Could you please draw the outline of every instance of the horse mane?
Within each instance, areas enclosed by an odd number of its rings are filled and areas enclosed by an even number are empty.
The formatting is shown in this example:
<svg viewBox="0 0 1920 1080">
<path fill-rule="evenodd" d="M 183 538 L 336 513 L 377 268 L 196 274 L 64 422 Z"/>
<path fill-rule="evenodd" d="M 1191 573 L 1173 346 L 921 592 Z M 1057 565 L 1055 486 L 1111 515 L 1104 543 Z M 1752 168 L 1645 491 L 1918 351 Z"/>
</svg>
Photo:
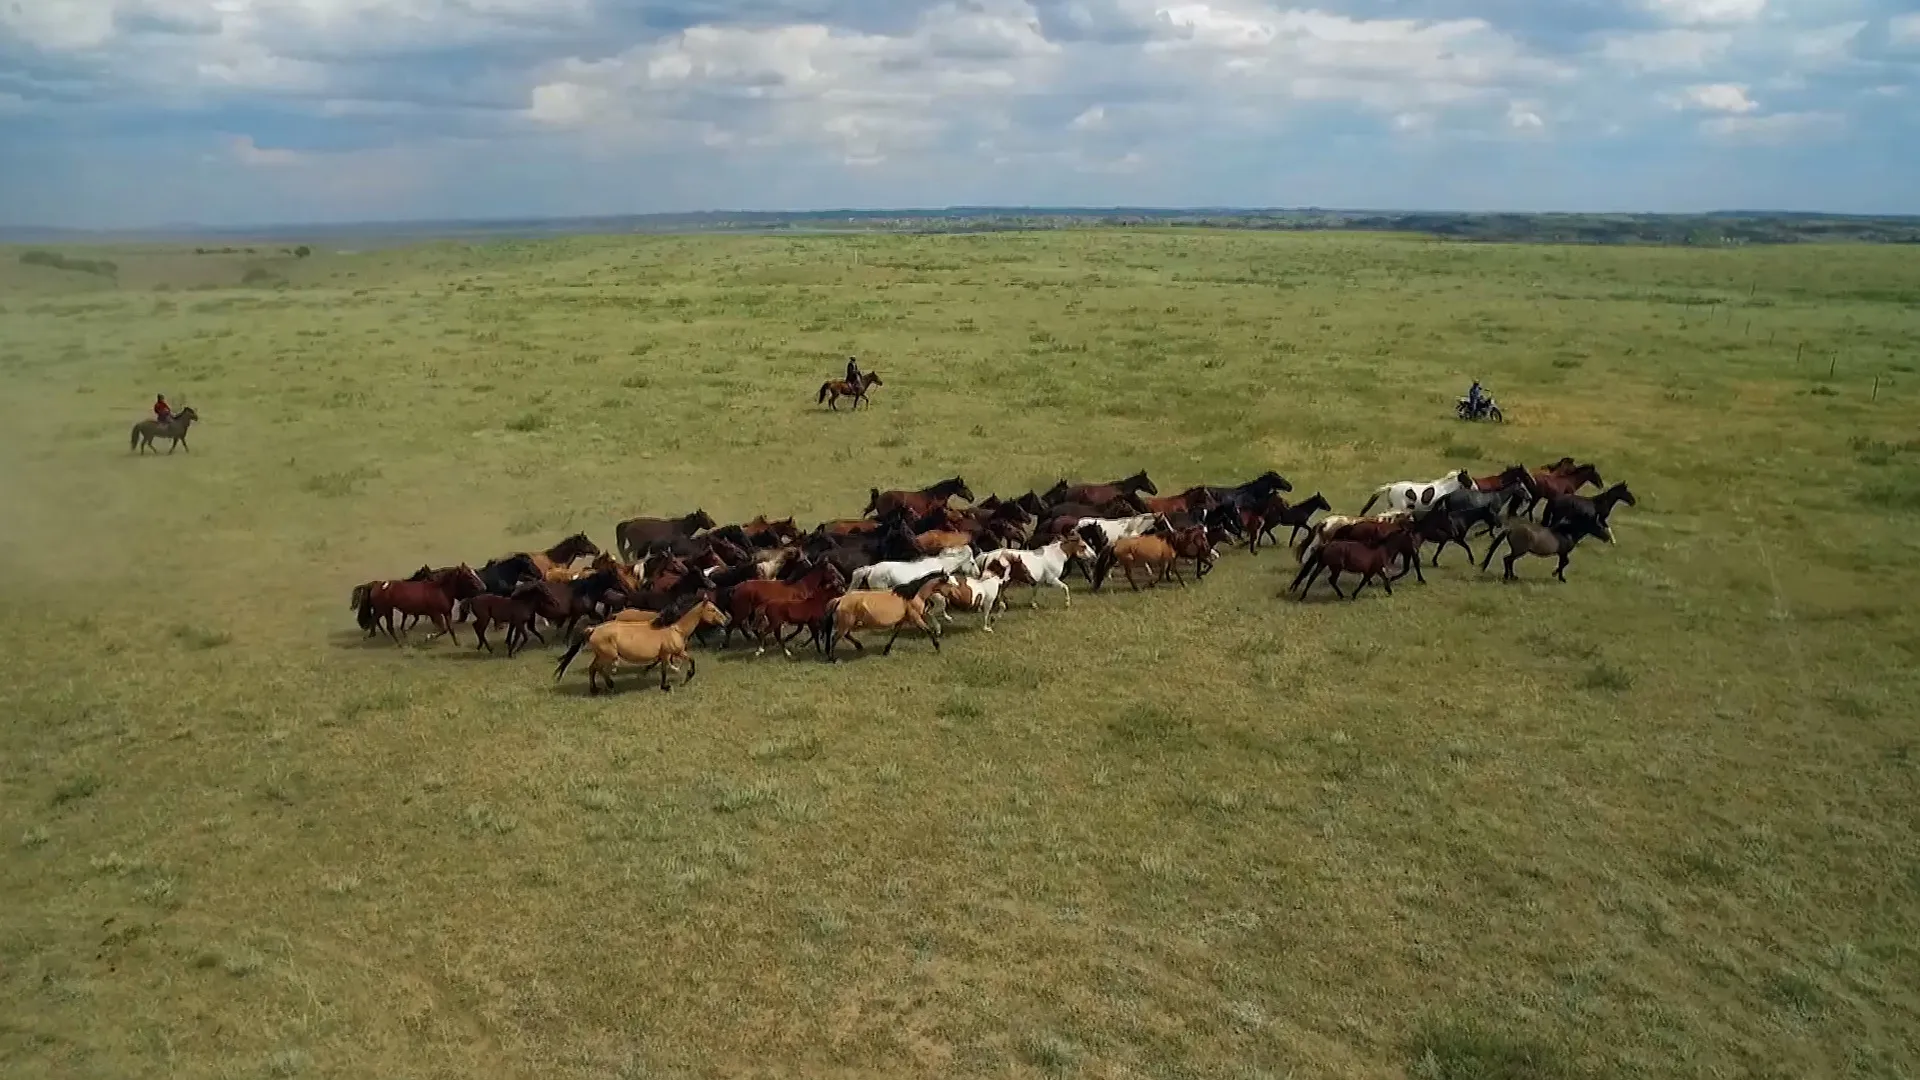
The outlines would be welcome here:
<svg viewBox="0 0 1920 1080">
<path fill-rule="evenodd" d="M 672 625 L 684 617 L 703 600 L 703 595 L 698 589 L 675 597 L 669 601 L 650 623 L 655 628 L 664 628 Z M 689 573 L 688 580 L 694 576 Z"/>
<path fill-rule="evenodd" d="M 932 572 L 910 582 L 894 587 L 891 591 L 900 598 L 911 600 L 933 579 L 946 577 L 948 572 L 941 570 Z"/>
</svg>

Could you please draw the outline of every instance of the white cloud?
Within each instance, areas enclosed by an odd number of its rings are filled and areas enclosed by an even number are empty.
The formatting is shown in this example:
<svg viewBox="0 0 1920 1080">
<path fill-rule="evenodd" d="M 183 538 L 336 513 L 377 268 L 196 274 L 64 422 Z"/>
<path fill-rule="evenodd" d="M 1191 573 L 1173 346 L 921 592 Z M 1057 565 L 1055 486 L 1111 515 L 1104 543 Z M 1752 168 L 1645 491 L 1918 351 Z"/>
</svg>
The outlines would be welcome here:
<svg viewBox="0 0 1920 1080">
<path fill-rule="evenodd" d="M 1287 100 L 1356 102 L 1393 113 L 1424 111 L 1569 78 L 1572 72 L 1538 56 L 1482 20 L 1367 20 L 1235 0 L 1149 8 L 1144 0 L 1121 0 L 1101 17 L 1139 33 L 1125 70 L 1109 69 L 1111 45 L 1088 45 L 1082 53 L 1045 38 L 1036 10 L 1025 0 L 963 0 L 931 8 L 914 25 L 884 35 L 815 24 L 696 27 L 605 60 L 556 64 L 526 98 L 522 116 L 542 125 L 618 129 L 631 139 L 657 138 L 677 121 L 728 134 L 720 146 L 815 144 L 869 165 L 911 148 L 1018 127 L 1019 104 L 1030 97 L 1079 95 L 1102 81 L 1123 78 L 1154 92 L 1156 103 L 1173 101 L 1220 124 L 1267 123 Z M 1095 104 L 1068 124 L 1082 132 L 1112 127 L 1106 107 Z"/>
<path fill-rule="evenodd" d="M 1744 23 L 1753 21 L 1762 15 L 1767 5 L 1766 0 L 1644 0 L 1646 9 L 1670 22 L 1683 25 Z"/>
<path fill-rule="evenodd" d="M 1851 59 L 1853 44 L 1867 24 L 1856 20 L 1798 32 L 1793 37 L 1791 51 L 1799 67 L 1803 69 L 1819 69 L 1837 66 Z"/>
<path fill-rule="evenodd" d="M 1514 130 L 1524 132 L 1544 130 L 1545 122 L 1537 110 L 1538 104 L 1518 101 L 1513 101 L 1509 105 L 1506 116 L 1508 127 Z"/>
<path fill-rule="evenodd" d="M 1755 112 L 1760 106 L 1749 95 L 1748 87 L 1744 84 L 1721 83 L 1690 86 L 1670 101 L 1677 108 L 1731 114 L 1745 114 Z"/>
<path fill-rule="evenodd" d="M 1772 145 L 1801 141 L 1833 132 L 1844 125 L 1844 117 L 1836 113 L 1809 111 L 1779 113 L 1764 115 L 1723 116 L 1703 121 L 1702 127 L 1708 134 L 1724 141 Z"/>
<path fill-rule="evenodd" d="M 1730 33 L 1675 29 L 1642 33 L 1611 33 L 1602 39 L 1600 55 L 1607 62 L 1639 72 L 1679 71 L 1700 69 L 1721 58 L 1733 41 Z"/>
<path fill-rule="evenodd" d="M 234 159 L 249 168 L 282 168 L 298 165 L 302 156 L 293 150 L 282 148 L 263 148 L 258 146 L 252 137 L 243 135 L 231 139 L 230 148 Z"/>
<path fill-rule="evenodd" d="M 1890 42 L 1900 45 L 1920 45 L 1920 12 L 1897 15 L 1889 19 L 1887 32 Z"/>
<path fill-rule="evenodd" d="M 1083 111 L 1070 122 L 1069 127 L 1076 130 L 1091 130 L 1104 127 L 1106 123 L 1106 113 L 1104 107 L 1100 105 L 1094 105 Z"/>
</svg>

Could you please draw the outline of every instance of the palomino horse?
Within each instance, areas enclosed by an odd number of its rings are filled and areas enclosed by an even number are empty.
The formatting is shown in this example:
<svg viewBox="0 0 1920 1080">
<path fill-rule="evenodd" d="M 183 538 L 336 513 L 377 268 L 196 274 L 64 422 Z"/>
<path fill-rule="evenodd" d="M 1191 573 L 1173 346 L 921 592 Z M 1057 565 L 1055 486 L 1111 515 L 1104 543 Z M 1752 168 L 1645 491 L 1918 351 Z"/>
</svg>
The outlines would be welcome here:
<svg viewBox="0 0 1920 1080">
<path fill-rule="evenodd" d="M 922 517 L 935 507 L 945 505 L 956 496 L 969 502 L 973 502 L 973 493 L 961 477 L 954 476 L 926 488 L 915 491 L 897 489 L 883 492 L 877 489 L 870 489 L 870 500 L 862 515 L 883 519 L 896 510 L 903 510 L 914 518 Z"/>
<path fill-rule="evenodd" d="M 863 401 L 871 405 L 867 392 L 873 387 L 885 385 L 877 372 L 862 373 L 858 382 L 850 383 L 845 380 L 829 380 L 821 385 L 816 403 L 826 403 L 832 411 L 837 411 L 837 400 L 843 396 L 852 398 L 853 402 L 851 408 L 856 410 Z"/>
<path fill-rule="evenodd" d="M 1481 563 L 1481 570 L 1485 570 L 1503 543 L 1511 550 L 1504 560 L 1503 580 L 1517 580 L 1513 565 L 1521 558 L 1527 556 L 1554 556 L 1559 559 L 1553 576 L 1562 582 L 1566 581 L 1564 574 L 1571 552 L 1581 540 L 1591 535 L 1611 544 L 1612 535 L 1605 525 L 1569 518 L 1553 528 L 1524 521 L 1510 521 L 1506 530 L 1495 537 Z"/>
<path fill-rule="evenodd" d="M 595 557 L 601 555 L 601 550 L 583 533 L 575 533 L 544 551 L 533 551 L 517 553 L 526 555 L 544 578 L 555 568 L 564 568 L 581 557 Z"/>
<path fill-rule="evenodd" d="M 670 691 L 669 677 L 683 659 L 687 665 L 686 683 L 690 683 L 696 672 L 695 662 L 687 647 L 686 638 L 701 626 L 727 626 L 729 617 L 705 597 L 697 594 L 679 610 L 666 610 L 647 622 L 612 619 L 579 636 L 559 662 L 554 676 L 557 682 L 583 646 L 590 646 L 595 656 L 588 670 L 589 694 L 598 694 L 601 679 L 610 693 L 613 688 L 613 676 L 620 664 L 643 665 L 642 672 L 660 666 L 660 690 Z"/>
<path fill-rule="evenodd" d="M 933 595 L 953 589 L 949 575 L 946 571 L 936 571 L 887 591 L 852 591 L 830 601 L 825 616 L 831 622 L 826 649 L 829 662 L 836 662 L 837 643 L 843 638 L 864 653 L 864 645 L 852 635 L 855 630 L 892 629 L 892 634 L 882 654 L 888 656 L 903 627 L 911 626 L 927 632 L 937 653 L 940 649 L 938 624 L 928 620 L 928 603 Z"/>
<path fill-rule="evenodd" d="M 1430 481 L 1397 481 L 1377 488 L 1358 512 L 1363 516 L 1383 497 L 1389 510 L 1423 511 L 1453 491 L 1473 487 L 1474 480 L 1464 469 L 1447 476 Z"/>
<path fill-rule="evenodd" d="M 131 430 L 130 451 L 141 452 L 152 450 L 157 453 L 153 443 L 156 438 L 168 438 L 173 441 L 168 454 L 180 447 L 186 447 L 190 451 L 186 438 L 189 428 L 199 417 L 193 408 L 185 407 L 168 421 L 146 420 L 135 424 Z"/>
</svg>

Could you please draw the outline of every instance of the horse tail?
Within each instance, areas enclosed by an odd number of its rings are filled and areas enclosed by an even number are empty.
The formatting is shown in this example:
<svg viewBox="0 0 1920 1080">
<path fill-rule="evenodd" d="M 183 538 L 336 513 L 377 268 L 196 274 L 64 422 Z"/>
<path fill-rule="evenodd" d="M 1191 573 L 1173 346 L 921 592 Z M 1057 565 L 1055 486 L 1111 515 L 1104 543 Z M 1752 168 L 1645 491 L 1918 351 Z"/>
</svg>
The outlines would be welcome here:
<svg viewBox="0 0 1920 1080">
<path fill-rule="evenodd" d="M 1359 509 L 1358 514 L 1365 515 L 1375 504 L 1382 496 L 1387 494 L 1390 490 L 1392 485 L 1387 485 L 1379 488 L 1372 494 L 1364 505 Z"/>
<path fill-rule="evenodd" d="M 1496 534 L 1487 549 L 1484 557 L 1481 562 L 1480 568 L 1484 570 L 1488 568 L 1494 555 L 1503 543 L 1511 544 L 1511 529 L 1503 529 Z"/>
<path fill-rule="evenodd" d="M 816 404 L 824 403 L 832 386 L 831 381 L 823 382 L 819 390 Z"/>
<path fill-rule="evenodd" d="M 1115 562 L 1114 546 L 1110 545 L 1101 550 L 1096 558 L 1091 577 L 1092 586 L 1096 591 L 1100 588 Z"/>
<path fill-rule="evenodd" d="M 572 661 L 586 643 L 589 638 L 593 628 L 589 627 L 576 632 L 569 648 L 559 661 L 554 676 L 556 681 L 562 676 Z"/>
<path fill-rule="evenodd" d="M 140 425 L 136 423 L 131 430 L 130 437 L 130 452 L 137 450 L 140 434 Z"/>
<path fill-rule="evenodd" d="M 356 610 L 358 625 L 364 630 L 372 629 L 374 622 L 374 614 L 371 597 L 373 588 L 372 583 L 356 586 L 352 591 L 349 607 Z"/>
<path fill-rule="evenodd" d="M 877 488 L 870 488 L 870 500 L 866 507 L 863 511 L 863 515 L 876 513 L 878 506 L 880 494 Z"/>
</svg>

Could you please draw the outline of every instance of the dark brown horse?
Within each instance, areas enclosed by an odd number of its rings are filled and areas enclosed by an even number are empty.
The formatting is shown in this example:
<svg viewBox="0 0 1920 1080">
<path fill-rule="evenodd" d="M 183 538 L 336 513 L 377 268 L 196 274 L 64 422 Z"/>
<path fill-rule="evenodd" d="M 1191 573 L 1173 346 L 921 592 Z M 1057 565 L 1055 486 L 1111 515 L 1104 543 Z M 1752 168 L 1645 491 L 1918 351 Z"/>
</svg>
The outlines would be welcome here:
<svg viewBox="0 0 1920 1080">
<path fill-rule="evenodd" d="M 867 392 L 873 387 L 885 385 L 877 372 L 863 373 L 858 382 L 849 382 L 845 380 L 829 380 L 821 385 L 816 403 L 826 403 L 832 411 L 837 411 L 837 400 L 842 397 L 849 397 L 853 399 L 852 409 L 856 410 L 863 401 L 871 405 Z"/>
<path fill-rule="evenodd" d="M 1591 498 L 1575 494 L 1560 495 L 1549 499 L 1540 521 L 1551 529 L 1562 522 L 1577 521 L 1608 527 L 1611 513 L 1617 504 L 1638 505 L 1626 483 L 1616 483 L 1598 495 Z"/>
<path fill-rule="evenodd" d="M 1564 575 L 1572 551 L 1582 539 L 1592 535 L 1610 544 L 1614 539 L 1605 525 L 1573 519 L 1564 521 L 1552 528 L 1524 521 L 1510 521 L 1508 528 L 1496 536 L 1480 564 L 1484 572 L 1503 543 L 1509 547 L 1509 553 L 1504 560 L 1503 580 L 1518 580 L 1513 568 L 1516 562 L 1526 556 L 1557 557 L 1558 561 L 1553 576 L 1564 583 L 1566 579 Z"/>
<path fill-rule="evenodd" d="M 1413 532 L 1403 529 L 1389 534 L 1379 545 L 1355 540 L 1329 540 L 1318 546 L 1294 584 L 1304 599 L 1322 570 L 1328 571 L 1328 583 L 1341 599 L 1355 599 L 1370 581 L 1378 579 L 1388 594 L 1392 596 L 1391 581 L 1406 574 L 1405 568 L 1396 576 L 1388 572 L 1395 561 L 1418 568 L 1418 538 Z M 1341 573 L 1357 573 L 1361 575 L 1361 583 L 1350 596 L 1340 591 L 1338 583 Z"/>
<path fill-rule="evenodd" d="M 371 582 L 364 596 L 364 604 L 374 620 L 384 621 L 386 633 L 398 644 L 401 639 L 395 627 L 395 614 L 425 617 L 440 630 L 433 638 L 443 634 L 458 642 L 451 619 L 457 602 L 477 597 L 486 591 L 483 584 L 468 564 L 463 563 L 456 567 L 435 572 L 425 580 Z"/>
<path fill-rule="evenodd" d="M 960 476 L 954 476 L 928 487 L 916 491 L 899 489 L 886 491 L 871 488 L 869 502 L 863 512 L 864 516 L 884 518 L 897 510 L 903 510 L 909 515 L 916 518 L 923 516 L 937 506 L 943 506 L 956 496 L 970 503 L 973 499 L 973 493 Z"/>
<path fill-rule="evenodd" d="M 622 556 L 630 561 L 637 561 L 641 556 L 671 545 L 674 541 L 691 538 L 704 529 L 716 529 L 716 522 L 703 510 L 697 510 L 679 519 L 635 518 L 620 522 L 616 527 L 616 542 Z"/>
<path fill-rule="evenodd" d="M 1287 546 L 1292 545 L 1300 532 L 1311 528 L 1314 513 L 1331 511 L 1330 504 L 1321 493 L 1317 493 L 1298 503 L 1290 503 L 1277 493 L 1270 495 L 1262 502 L 1241 512 L 1241 529 L 1247 534 L 1249 551 L 1256 554 L 1260 543 L 1263 539 L 1269 543 L 1278 543 L 1273 530 L 1282 526 L 1291 527 Z"/>
<path fill-rule="evenodd" d="M 1158 495 L 1158 489 L 1143 470 L 1131 476 L 1105 484 L 1071 484 L 1063 479 L 1042 498 L 1047 504 L 1076 503 L 1099 505 L 1127 496 L 1138 499 L 1143 492 L 1147 495 Z"/>
<path fill-rule="evenodd" d="M 506 627 L 505 643 L 509 659 L 531 636 L 545 645 L 546 641 L 535 626 L 535 619 L 545 618 L 557 625 L 568 615 L 569 602 L 561 587 L 544 582 L 530 582 L 520 586 L 512 595 L 504 597 L 488 593 L 471 598 L 466 605 L 467 612 L 472 616 L 478 648 L 493 651 L 486 637 L 488 627 L 497 623 Z"/>
</svg>

